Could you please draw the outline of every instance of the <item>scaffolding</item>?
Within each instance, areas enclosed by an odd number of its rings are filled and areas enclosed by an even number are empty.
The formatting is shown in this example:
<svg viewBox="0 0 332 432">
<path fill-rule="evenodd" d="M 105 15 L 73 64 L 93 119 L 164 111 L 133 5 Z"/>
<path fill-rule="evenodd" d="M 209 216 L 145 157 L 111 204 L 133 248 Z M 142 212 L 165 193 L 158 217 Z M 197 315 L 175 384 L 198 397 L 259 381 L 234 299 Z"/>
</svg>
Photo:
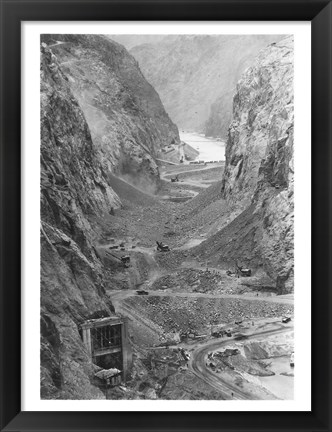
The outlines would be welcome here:
<svg viewBox="0 0 332 432">
<path fill-rule="evenodd" d="M 127 374 L 132 362 L 132 356 L 131 349 L 128 338 L 127 323 L 127 319 L 114 316 L 97 319 L 92 319 L 85 322 L 80 326 L 80 332 L 84 343 L 91 358 L 92 362 L 104 369 L 118 368 L 122 372 L 122 376 L 125 381 Z"/>
<path fill-rule="evenodd" d="M 107 325 L 91 329 L 91 332 L 93 351 L 96 352 L 108 350 L 111 347 L 121 347 L 121 325 Z"/>
</svg>

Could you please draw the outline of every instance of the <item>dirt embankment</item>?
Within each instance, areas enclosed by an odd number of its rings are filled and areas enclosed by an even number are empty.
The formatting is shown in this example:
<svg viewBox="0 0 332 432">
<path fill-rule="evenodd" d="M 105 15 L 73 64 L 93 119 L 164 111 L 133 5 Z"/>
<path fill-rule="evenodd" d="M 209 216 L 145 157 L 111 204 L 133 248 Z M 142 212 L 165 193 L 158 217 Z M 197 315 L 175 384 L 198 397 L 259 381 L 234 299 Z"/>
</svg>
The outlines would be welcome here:
<svg viewBox="0 0 332 432">
<path fill-rule="evenodd" d="M 211 326 L 215 326 L 221 324 L 235 326 L 235 321 L 239 319 L 251 324 L 252 320 L 260 318 L 269 318 L 273 317 L 277 318 L 293 311 L 293 305 L 273 303 L 245 299 L 221 298 L 187 297 L 168 296 L 162 297 L 150 295 L 146 297 L 131 297 L 125 300 L 124 304 L 134 309 L 136 313 L 144 317 L 157 325 L 162 330 L 161 339 L 166 337 L 162 333 L 167 333 L 178 332 L 182 334 L 206 334 L 211 332 Z M 151 343 L 157 343 L 154 339 Z M 132 332 L 135 334 L 135 327 Z"/>
<path fill-rule="evenodd" d="M 104 260 L 106 252 L 130 255 L 131 261 L 130 269 L 116 266 L 114 260 L 108 263 L 113 272 L 112 277 L 124 292 L 108 290 L 108 294 L 117 312 L 129 318 L 129 335 L 135 351 L 132 379 L 126 389 L 112 397 L 125 398 L 170 399 L 223 399 L 225 395 L 201 380 L 188 369 L 186 362 L 179 353 L 161 348 L 168 344 L 194 346 L 201 337 L 210 338 L 211 330 L 218 328 L 231 328 L 238 331 L 252 325 L 253 321 L 273 319 L 280 323 L 282 315 L 293 312 L 292 305 L 263 300 L 264 296 L 275 296 L 275 286 L 262 270 L 253 268 L 253 275 L 249 278 L 227 277 L 225 269 L 234 267 L 233 256 L 227 257 L 227 247 L 230 252 L 238 229 L 247 229 L 249 236 L 248 217 L 237 218 L 223 230 L 214 236 L 210 234 L 218 231 L 218 226 L 227 224 L 230 211 L 221 196 L 221 185 L 218 181 L 186 203 L 176 203 L 161 201 L 158 197 L 145 194 L 119 179 L 115 179 L 112 185 L 124 204 L 122 208 L 114 211 L 107 222 L 108 226 L 99 248 Z M 264 365 L 248 364 L 240 357 L 230 361 L 224 372 L 233 379 L 232 370 L 237 368 L 236 383 L 252 390 L 258 384 L 248 383 L 239 373 L 254 377 L 256 372 L 266 376 L 270 376 Z M 171 252 L 156 252 L 156 239 L 170 245 Z M 135 286 L 150 292 L 147 296 L 135 296 Z M 168 182 L 170 192 L 176 193 L 179 184 Z M 261 390 L 263 397 L 269 397 L 270 393 Z M 219 243 L 225 246 L 222 252 L 217 248 Z M 247 263 L 243 254 L 241 264 Z M 243 322 L 240 326 L 234 323 L 239 320 Z M 244 293 L 251 298 L 241 298 Z M 216 256 L 215 260 L 211 259 L 211 254 Z"/>
<path fill-rule="evenodd" d="M 161 200 L 156 196 L 146 194 L 120 179 L 110 176 L 110 183 L 123 202 L 122 209 L 116 209 L 102 221 L 104 232 L 100 242 L 103 249 L 118 246 L 117 251 L 128 254 L 132 257 L 132 267 L 141 275 L 136 283 L 142 283 L 147 277 L 149 264 L 139 257 L 139 252 L 144 254 L 148 251 L 139 249 L 148 247 L 159 267 L 161 280 L 156 280 L 152 288 L 164 286 L 172 286 L 182 291 L 211 292 L 215 291 L 234 292 L 247 292 L 251 290 L 261 290 L 274 291 L 275 283 L 260 270 L 261 262 L 256 251 L 256 245 L 259 240 L 256 229 L 258 216 L 246 211 L 229 223 L 231 210 L 221 196 L 221 182 L 216 182 L 207 189 L 202 190 L 196 197 L 184 203 L 177 203 Z M 229 269 L 233 270 L 236 260 L 241 265 L 250 266 L 255 277 L 241 283 L 225 276 L 225 270 Z M 166 253 L 156 253 L 156 241 L 162 241 L 170 246 L 171 251 Z M 126 270 L 122 286 L 132 287 L 132 272 Z M 177 193 L 179 183 L 168 183 L 171 191 Z M 192 267 L 192 271 L 185 271 L 179 266 Z M 205 171 L 217 176 L 217 172 L 213 169 Z M 224 270 L 223 275 L 215 274 L 213 268 L 217 271 Z M 198 273 L 210 267 L 210 273 Z M 129 284 L 124 283 L 130 273 Z M 237 236 L 240 230 L 242 234 L 241 239 Z M 244 235 L 247 242 L 242 242 Z"/>
</svg>

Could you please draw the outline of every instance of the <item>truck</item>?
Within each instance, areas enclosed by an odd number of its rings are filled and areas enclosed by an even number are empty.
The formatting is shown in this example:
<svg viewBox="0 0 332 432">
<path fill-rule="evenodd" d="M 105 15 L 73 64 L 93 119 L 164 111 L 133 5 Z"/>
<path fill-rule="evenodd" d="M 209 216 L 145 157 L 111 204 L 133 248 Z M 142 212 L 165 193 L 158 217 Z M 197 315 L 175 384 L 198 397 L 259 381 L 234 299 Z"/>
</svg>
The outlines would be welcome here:
<svg viewBox="0 0 332 432">
<path fill-rule="evenodd" d="M 238 277 L 250 277 L 252 272 L 251 273 L 251 269 L 246 268 L 242 266 L 239 266 L 236 261 L 235 266 L 235 268 L 237 276 Z"/>
<path fill-rule="evenodd" d="M 136 290 L 136 293 L 139 295 L 148 295 L 149 293 L 149 292 L 143 289 L 140 289 Z"/>
</svg>

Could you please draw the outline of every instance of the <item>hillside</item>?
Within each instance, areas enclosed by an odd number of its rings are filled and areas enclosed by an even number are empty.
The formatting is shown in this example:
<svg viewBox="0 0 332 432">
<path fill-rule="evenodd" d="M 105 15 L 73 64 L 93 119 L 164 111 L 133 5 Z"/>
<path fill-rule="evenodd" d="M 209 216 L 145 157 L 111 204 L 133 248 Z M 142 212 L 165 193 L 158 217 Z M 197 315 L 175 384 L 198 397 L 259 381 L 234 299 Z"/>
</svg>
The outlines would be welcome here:
<svg viewBox="0 0 332 432">
<path fill-rule="evenodd" d="M 167 112 L 180 129 L 199 132 L 205 131 L 206 135 L 226 137 L 232 111 L 232 100 L 235 89 L 236 83 L 244 71 L 252 62 L 261 49 L 281 38 L 275 35 L 230 36 L 202 35 L 193 35 L 167 36 L 158 42 L 144 43 L 146 38 L 142 39 L 143 44 L 139 45 L 140 38 L 138 34 L 136 45 L 129 51 L 137 59 L 144 75 L 158 92 Z"/>
<path fill-rule="evenodd" d="M 89 127 L 94 144 L 100 153 L 105 169 L 116 174 L 121 174 L 136 185 L 142 182 L 142 186 L 158 184 L 158 170 L 154 158 L 160 149 L 170 144 L 179 142 L 178 130 L 166 113 L 158 95 L 154 89 L 143 76 L 135 59 L 119 44 L 110 40 L 104 36 L 92 35 L 43 35 L 41 39 L 50 46 L 60 65 L 63 73 L 66 77 L 71 91 L 81 107 Z"/>
<path fill-rule="evenodd" d="M 78 324 L 97 313 L 111 314 L 112 306 L 105 296 L 105 287 L 104 283 L 105 271 L 94 250 L 93 244 L 98 231 L 92 219 L 106 218 L 112 208 L 120 208 L 121 204 L 120 200 L 108 183 L 107 173 L 98 157 L 90 132 L 82 111 L 72 93 L 67 80 L 51 51 L 43 44 L 41 54 L 41 398 L 79 398 L 83 393 L 85 398 L 102 398 L 103 394 L 90 383 L 93 375 L 93 367 L 80 338 L 78 330 Z"/>
<path fill-rule="evenodd" d="M 222 197 L 232 210 L 233 220 L 228 226 L 209 239 L 197 248 L 198 253 L 216 260 L 225 260 L 231 263 L 241 259 L 244 264 L 262 268 L 275 282 L 279 292 L 289 292 L 293 290 L 293 242 L 294 238 L 293 213 L 294 209 L 293 196 L 293 133 L 294 119 L 293 96 L 293 39 L 289 37 L 263 50 L 252 67 L 248 69 L 239 82 L 234 100 L 233 116 L 226 148 L 226 164 L 222 184 Z"/>
</svg>

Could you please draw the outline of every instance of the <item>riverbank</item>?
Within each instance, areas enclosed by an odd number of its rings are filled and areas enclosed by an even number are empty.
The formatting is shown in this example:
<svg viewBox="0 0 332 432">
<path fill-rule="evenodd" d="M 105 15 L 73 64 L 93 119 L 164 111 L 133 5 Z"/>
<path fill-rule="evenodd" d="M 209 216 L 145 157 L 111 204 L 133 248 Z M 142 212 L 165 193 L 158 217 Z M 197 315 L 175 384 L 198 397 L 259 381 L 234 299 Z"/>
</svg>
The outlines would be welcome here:
<svg viewBox="0 0 332 432">
<path fill-rule="evenodd" d="M 201 134 L 189 132 L 180 132 L 180 139 L 184 142 L 192 147 L 199 152 L 199 153 L 195 160 L 201 160 L 205 162 L 216 161 L 225 161 L 225 142 L 214 139 L 208 138 Z"/>
</svg>

